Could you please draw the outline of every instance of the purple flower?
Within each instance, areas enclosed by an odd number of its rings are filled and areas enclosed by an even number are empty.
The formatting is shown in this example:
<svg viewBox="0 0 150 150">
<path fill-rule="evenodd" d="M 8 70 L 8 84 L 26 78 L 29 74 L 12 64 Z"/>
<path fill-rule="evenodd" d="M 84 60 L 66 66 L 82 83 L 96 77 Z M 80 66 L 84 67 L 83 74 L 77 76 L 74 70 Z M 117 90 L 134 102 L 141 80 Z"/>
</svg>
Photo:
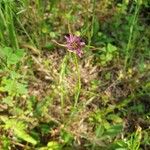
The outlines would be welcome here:
<svg viewBox="0 0 150 150">
<path fill-rule="evenodd" d="M 73 35 L 70 34 L 69 36 L 65 36 L 66 42 L 67 42 L 67 46 L 68 50 L 75 53 L 76 53 L 80 58 L 83 53 L 82 48 L 83 48 L 85 44 L 82 40 L 81 42 L 81 38 L 77 36 Z"/>
</svg>

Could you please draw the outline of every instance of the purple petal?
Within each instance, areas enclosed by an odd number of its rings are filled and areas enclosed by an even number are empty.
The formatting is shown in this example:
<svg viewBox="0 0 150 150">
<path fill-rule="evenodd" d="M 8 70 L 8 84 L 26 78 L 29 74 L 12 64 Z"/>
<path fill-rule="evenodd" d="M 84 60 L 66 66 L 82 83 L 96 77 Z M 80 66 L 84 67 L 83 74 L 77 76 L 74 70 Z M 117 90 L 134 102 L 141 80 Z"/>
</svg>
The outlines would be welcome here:
<svg viewBox="0 0 150 150">
<path fill-rule="evenodd" d="M 82 57 L 82 54 L 80 53 L 77 54 L 79 55 L 77 56 Z"/>
<path fill-rule="evenodd" d="M 84 42 L 80 42 L 80 45 L 83 46 L 86 44 Z"/>
<path fill-rule="evenodd" d="M 68 41 L 66 42 L 70 42 L 70 38 L 66 36 L 65 35 L 65 39 Z"/>
<path fill-rule="evenodd" d="M 77 51 L 76 51 L 79 57 L 81 57 L 83 53 L 81 50 L 82 49 L 77 49 Z"/>
<path fill-rule="evenodd" d="M 75 36 L 71 34 L 68 35 L 70 36 L 65 36 L 66 41 L 67 45 L 66 47 L 67 47 L 69 51 L 76 53 L 79 57 L 81 57 L 83 53 L 82 48 L 83 46 L 84 48 L 85 42 L 83 42 L 79 36 Z"/>
<path fill-rule="evenodd" d="M 74 36 L 70 34 L 70 42 L 72 42 L 76 39 L 75 38 Z"/>
</svg>

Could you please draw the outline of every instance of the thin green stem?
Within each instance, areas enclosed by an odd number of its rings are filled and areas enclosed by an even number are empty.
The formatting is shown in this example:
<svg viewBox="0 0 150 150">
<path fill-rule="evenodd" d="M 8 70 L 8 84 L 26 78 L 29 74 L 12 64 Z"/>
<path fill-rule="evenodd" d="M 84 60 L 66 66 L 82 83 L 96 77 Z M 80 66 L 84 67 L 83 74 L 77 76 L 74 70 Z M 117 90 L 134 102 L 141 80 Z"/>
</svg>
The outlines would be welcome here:
<svg viewBox="0 0 150 150">
<path fill-rule="evenodd" d="M 20 25 L 20 26 L 28 38 L 32 45 L 36 47 L 32 39 L 22 24 L 18 18 L 16 16 L 16 19 Z"/>
<path fill-rule="evenodd" d="M 16 31 L 14 26 L 14 22 L 13 9 L 12 11 L 13 7 L 13 3 L 9 2 L 5 2 L 5 7 L 6 5 L 5 12 L 6 19 L 7 25 L 7 29 L 10 41 L 13 48 L 18 49 L 19 47 L 17 38 Z"/>
<path fill-rule="evenodd" d="M 76 87 L 75 100 L 74 107 L 76 107 L 77 106 L 80 93 L 81 89 L 81 81 L 80 70 L 78 62 L 78 59 L 76 54 L 74 54 L 74 59 L 76 67 L 76 68 L 78 79 Z"/>
<path fill-rule="evenodd" d="M 125 63 L 124 67 L 125 65 L 124 70 L 128 69 L 127 68 L 129 59 L 132 51 L 131 52 L 131 48 L 133 36 L 135 25 L 137 21 L 138 11 L 139 13 L 140 6 L 139 2 L 137 2 L 135 10 L 133 17 L 131 21 L 131 27 L 130 25 L 129 35 L 128 42 L 126 48 L 125 62 L 124 65 Z"/>
<path fill-rule="evenodd" d="M 60 74 L 59 81 L 61 93 L 60 91 L 61 103 L 62 110 L 64 107 L 64 102 L 65 90 L 64 79 L 67 65 L 68 56 L 66 54 L 62 62 Z"/>
<path fill-rule="evenodd" d="M 92 39 L 94 31 L 94 27 L 95 17 L 95 10 L 96 0 L 93 0 L 92 3 L 93 3 L 92 12 L 92 21 L 90 27 L 91 25 L 91 29 L 88 33 L 88 46 L 92 45 L 91 44 Z"/>
</svg>

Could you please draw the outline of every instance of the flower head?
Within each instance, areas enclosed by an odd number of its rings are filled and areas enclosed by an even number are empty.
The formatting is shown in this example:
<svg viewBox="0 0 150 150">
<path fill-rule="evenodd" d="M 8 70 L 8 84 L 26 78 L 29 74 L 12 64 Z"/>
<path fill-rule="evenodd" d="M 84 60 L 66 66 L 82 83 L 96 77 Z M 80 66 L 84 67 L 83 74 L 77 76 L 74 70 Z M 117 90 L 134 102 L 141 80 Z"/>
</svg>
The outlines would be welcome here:
<svg viewBox="0 0 150 150">
<path fill-rule="evenodd" d="M 69 36 L 65 36 L 66 42 L 67 42 L 67 46 L 68 50 L 75 53 L 76 53 L 80 58 L 83 53 L 82 48 L 83 48 L 85 44 L 81 39 L 80 37 L 70 34 Z"/>
</svg>

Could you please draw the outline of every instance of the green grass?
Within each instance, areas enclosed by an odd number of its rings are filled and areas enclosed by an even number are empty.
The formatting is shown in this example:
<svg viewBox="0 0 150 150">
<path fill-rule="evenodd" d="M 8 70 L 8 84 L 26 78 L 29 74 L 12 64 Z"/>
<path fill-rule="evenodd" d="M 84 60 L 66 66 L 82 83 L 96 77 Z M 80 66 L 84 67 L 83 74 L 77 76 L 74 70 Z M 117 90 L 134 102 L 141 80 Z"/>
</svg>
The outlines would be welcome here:
<svg viewBox="0 0 150 150">
<path fill-rule="evenodd" d="M 138 20 L 138 16 L 140 9 L 140 3 L 142 3 L 138 0 L 136 4 L 133 16 L 132 15 L 129 31 L 129 36 L 127 45 L 125 51 L 126 51 L 125 62 L 125 70 L 128 66 L 128 63 L 130 67 L 132 60 L 132 59 L 135 51 L 132 49 L 133 45 L 132 47 L 132 42 L 135 42 L 133 41 L 134 31 L 135 30 Z"/>
<path fill-rule="evenodd" d="M 0 12 L 1 20 L 2 20 L 1 23 L 1 32 L 0 30 L 1 34 L 2 44 L 4 44 L 5 40 L 8 40 L 12 47 L 15 48 L 19 48 L 17 39 L 16 35 L 16 31 L 14 25 L 14 15 L 13 10 L 15 7 L 14 2 L 4 1 L 3 0 L 0 4 L 0 10 L 1 8 Z M 6 36 L 4 34 L 5 31 L 7 35 L 8 33 L 8 37 L 6 39 Z"/>
<path fill-rule="evenodd" d="M 49 1 L 35 0 L 36 1 L 24 0 L 19 2 L 12 0 L 2 0 L 0 3 L 0 149 L 5 150 L 11 149 L 36 150 L 74 150 L 78 149 L 97 150 L 146 150 L 150 149 L 150 114 L 149 110 L 150 106 L 150 64 L 150 41 L 149 14 L 150 4 L 148 0 L 143 1 L 139 0 L 127 1 L 104 0 L 98 1 L 94 0 L 90 1 L 66 0 L 62 1 L 54 0 Z M 86 44 L 83 50 L 83 55 L 81 58 L 67 50 L 66 42 L 64 36 L 70 34 L 79 35 Z"/>
</svg>

